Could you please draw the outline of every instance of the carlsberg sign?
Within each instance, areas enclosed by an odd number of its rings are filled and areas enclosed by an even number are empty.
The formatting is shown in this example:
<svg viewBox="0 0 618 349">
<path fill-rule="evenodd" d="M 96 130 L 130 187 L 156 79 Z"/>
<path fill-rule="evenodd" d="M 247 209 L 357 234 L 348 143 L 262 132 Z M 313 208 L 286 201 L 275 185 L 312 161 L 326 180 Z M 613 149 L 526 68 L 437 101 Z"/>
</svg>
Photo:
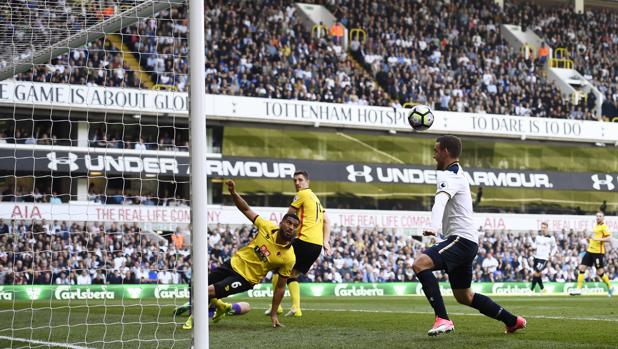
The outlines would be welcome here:
<svg viewBox="0 0 618 349">
<path fill-rule="evenodd" d="M 84 289 L 72 289 L 71 286 L 60 286 L 55 290 L 54 295 L 55 300 L 101 300 L 106 299 L 110 300 L 115 299 L 115 293 L 111 291 L 102 290 L 94 291 L 88 288 Z"/>
<path fill-rule="evenodd" d="M 156 299 L 179 299 L 177 298 L 187 299 L 191 296 L 188 288 L 180 288 L 174 284 L 174 287 L 166 285 L 161 285 L 156 287 L 154 291 L 154 295 Z"/>
<path fill-rule="evenodd" d="M 339 284 L 335 287 L 334 292 L 335 296 L 340 297 L 346 297 L 351 296 L 356 297 L 379 296 L 384 296 L 384 289 L 376 286 L 378 284 L 372 284 L 372 288 L 367 288 L 363 285 L 357 286 L 354 284 Z"/>
<path fill-rule="evenodd" d="M 111 300 L 165 299 L 169 300 L 182 299 L 188 299 L 190 295 L 187 284 L 173 285 L 133 284 L 135 285 L 59 285 L 30 286 L 24 285 L 18 285 L 0 286 L 0 302 L 27 301 L 38 301 L 49 302 L 49 300 L 99 302 Z M 371 297 L 394 296 L 424 296 L 422 286 L 417 282 L 400 282 L 394 283 L 301 283 L 301 295 L 308 297 Z M 474 292 L 498 296 L 525 296 L 533 294 L 530 290 L 530 283 L 524 282 L 510 282 L 494 283 L 485 282 L 471 284 Z M 230 297 L 272 298 L 273 291 L 270 283 L 257 285 L 251 290 Z M 572 289 L 576 287 L 575 283 L 546 282 L 544 295 L 562 295 L 567 296 Z M 591 296 L 607 296 L 607 290 L 604 283 L 584 283 L 582 293 Z M 442 282 L 440 286 L 441 293 L 446 296 L 453 295 L 449 283 Z M 613 282 L 614 287 L 618 287 L 618 282 Z"/>
</svg>

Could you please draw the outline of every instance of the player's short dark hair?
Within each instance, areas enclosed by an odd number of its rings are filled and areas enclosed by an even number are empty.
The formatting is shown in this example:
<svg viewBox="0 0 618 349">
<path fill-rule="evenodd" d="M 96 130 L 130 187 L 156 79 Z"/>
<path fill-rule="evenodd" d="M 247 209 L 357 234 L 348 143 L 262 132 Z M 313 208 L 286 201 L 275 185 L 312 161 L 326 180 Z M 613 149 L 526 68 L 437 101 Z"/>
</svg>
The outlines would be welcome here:
<svg viewBox="0 0 618 349">
<path fill-rule="evenodd" d="M 296 214 L 292 213 L 287 213 L 283 216 L 282 221 L 286 219 L 287 218 L 292 218 L 298 221 L 299 223 L 300 221 L 300 220 L 298 216 Z"/>
<path fill-rule="evenodd" d="M 297 176 L 298 175 L 303 175 L 305 179 L 309 179 L 309 175 L 308 175 L 307 171 L 303 170 L 299 170 L 299 171 L 294 172 L 293 177 Z"/>
<path fill-rule="evenodd" d="M 462 143 L 460 138 L 455 136 L 449 135 L 445 135 L 437 138 L 436 141 L 441 149 L 446 149 L 451 157 L 457 158 L 461 155 L 462 149 Z"/>
<path fill-rule="evenodd" d="M 541 225 L 545 225 L 545 226 L 549 227 L 548 223 L 546 222 L 541 222 Z"/>
</svg>

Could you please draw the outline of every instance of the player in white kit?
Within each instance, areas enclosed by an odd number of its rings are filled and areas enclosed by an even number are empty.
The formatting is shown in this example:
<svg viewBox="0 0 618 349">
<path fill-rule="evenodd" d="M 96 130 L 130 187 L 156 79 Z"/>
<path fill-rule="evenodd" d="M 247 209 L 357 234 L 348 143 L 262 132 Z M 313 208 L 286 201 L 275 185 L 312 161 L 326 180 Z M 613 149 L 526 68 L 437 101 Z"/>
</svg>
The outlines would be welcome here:
<svg viewBox="0 0 618 349">
<path fill-rule="evenodd" d="M 414 260 L 413 268 L 427 298 L 435 312 L 435 321 L 433 327 L 428 331 L 428 335 L 433 336 L 454 331 L 453 322 L 449 320 L 437 280 L 433 273 L 434 270 L 445 270 L 448 275 L 453 294 L 459 303 L 473 307 L 486 316 L 505 322 L 507 333 L 512 333 L 526 326 L 526 320 L 520 316 L 515 316 L 486 296 L 473 292 L 471 288 L 472 274 L 472 264 L 478 252 L 478 234 L 474 225 L 470 186 L 458 161 L 462 148 L 461 140 L 454 136 L 440 136 L 436 141 L 434 148 L 434 158 L 437 163 L 437 190 L 431 218 L 431 227 L 424 229 L 424 235 L 437 235 L 441 231 L 445 240 L 427 249 Z"/>
<path fill-rule="evenodd" d="M 541 225 L 541 234 L 537 235 L 535 239 L 534 246 L 535 251 L 533 263 L 534 271 L 532 275 L 531 291 L 535 291 L 536 284 L 538 284 L 542 292 L 544 289 L 542 278 L 542 272 L 545 268 L 549 259 L 556 251 L 557 245 L 554 237 L 549 235 L 548 224 L 544 222 Z"/>
</svg>

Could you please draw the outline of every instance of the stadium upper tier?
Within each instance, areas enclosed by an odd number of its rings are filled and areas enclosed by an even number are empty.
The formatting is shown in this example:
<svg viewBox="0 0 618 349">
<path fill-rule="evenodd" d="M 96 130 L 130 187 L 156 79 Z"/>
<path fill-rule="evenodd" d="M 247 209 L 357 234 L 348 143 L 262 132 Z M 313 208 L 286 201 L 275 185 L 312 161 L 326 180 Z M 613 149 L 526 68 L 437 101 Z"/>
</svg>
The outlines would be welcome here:
<svg viewBox="0 0 618 349">
<path fill-rule="evenodd" d="M 460 111 L 578 119 L 593 119 L 594 98 L 581 99 L 578 105 L 573 105 L 569 96 L 562 95 L 554 84 L 548 81 L 540 59 L 528 58 L 507 45 L 501 35 L 501 24 L 533 25 L 552 47 L 565 46 L 575 61 L 575 68 L 589 77 L 606 97 L 602 114 L 612 117 L 618 114 L 615 60 L 611 59 L 616 49 L 615 14 L 599 11 L 576 16 L 572 9 L 563 8 L 559 10 L 521 3 L 505 4 L 504 11 L 490 1 L 471 1 L 449 4 L 412 2 L 403 0 L 384 2 L 361 0 L 339 1 L 336 6 L 320 0 L 347 28 L 362 28 L 369 34 L 365 44 L 351 42 L 348 53 L 329 34 L 319 38 L 302 24 L 292 1 L 207 1 L 206 5 L 206 92 L 211 93 L 388 106 L 412 102 L 426 103 L 439 110 Z M 121 32 L 122 46 L 111 36 L 72 51 L 17 77 L 24 80 L 135 87 L 146 86 L 148 81 L 186 91 L 188 66 L 187 8 L 181 7 L 163 11 L 153 18 L 146 18 L 137 25 L 126 28 Z M 140 64 L 131 64 L 125 55 L 130 51 Z M 30 4 L 30 11 L 36 11 L 40 3 Z M 558 28 L 570 28 L 564 33 L 558 33 Z"/>
<path fill-rule="evenodd" d="M 587 11 L 583 14 L 576 14 L 571 7 L 555 7 L 545 8 L 533 3 L 523 3 L 516 6 L 506 6 L 507 18 L 516 18 L 513 22 L 532 29 L 547 42 L 550 47 L 566 49 L 565 57 L 574 61 L 574 67 L 596 86 L 605 96 L 607 100 L 614 102 L 618 99 L 618 62 L 615 58 L 618 54 L 618 13 L 614 10 L 607 10 L 597 9 L 593 11 Z M 613 113 L 617 112 L 608 110 L 603 114 Z M 605 108 L 612 108 L 609 104 Z"/>
</svg>

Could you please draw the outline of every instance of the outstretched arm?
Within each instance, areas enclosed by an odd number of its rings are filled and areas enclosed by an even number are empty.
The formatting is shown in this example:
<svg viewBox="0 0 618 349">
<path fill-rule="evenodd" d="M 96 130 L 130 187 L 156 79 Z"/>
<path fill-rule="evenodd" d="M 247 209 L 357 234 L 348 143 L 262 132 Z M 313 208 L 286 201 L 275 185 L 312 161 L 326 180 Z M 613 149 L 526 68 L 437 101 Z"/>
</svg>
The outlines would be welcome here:
<svg viewBox="0 0 618 349">
<path fill-rule="evenodd" d="M 235 184 L 233 180 L 228 180 L 225 182 L 227 186 L 233 201 L 237 208 L 253 223 L 258 215 L 251 208 L 247 203 L 235 190 Z"/>
<path fill-rule="evenodd" d="M 283 297 L 285 292 L 285 288 L 288 278 L 283 276 L 279 275 L 278 281 L 275 289 L 273 293 L 272 304 L 271 309 L 274 311 L 271 311 L 271 316 L 272 326 L 276 328 L 277 327 L 285 327 L 279 321 L 277 311 L 276 311 L 281 303 Z"/>
</svg>

